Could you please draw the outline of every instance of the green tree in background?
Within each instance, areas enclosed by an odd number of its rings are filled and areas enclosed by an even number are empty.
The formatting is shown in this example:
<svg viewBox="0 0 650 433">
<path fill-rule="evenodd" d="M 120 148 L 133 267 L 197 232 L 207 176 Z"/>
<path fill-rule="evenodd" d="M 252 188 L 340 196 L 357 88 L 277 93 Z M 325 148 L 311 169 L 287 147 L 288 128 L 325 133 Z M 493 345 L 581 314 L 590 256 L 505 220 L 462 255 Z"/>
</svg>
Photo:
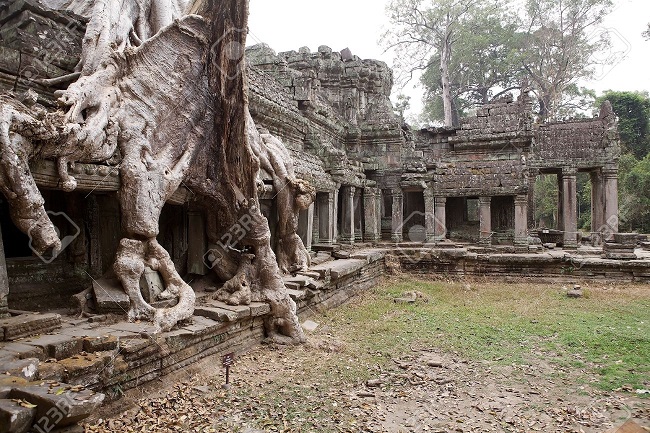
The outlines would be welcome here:
<svg viewBox="0 0 650 433">
<path fill-rule="evenodd" d="M 630 152 L 638 159 L 642 159 L 647 155 L 650 150 L 650 95 L 646 92 L 612 91 L 611 90 L 606 92 L 600 97 L 596 99 L 596 106 L 598 107 L 606 100 L 610 101 L 615 113 L 619 118 L 619 131 L 621 140 L 624 150 Z"/>
</svg>

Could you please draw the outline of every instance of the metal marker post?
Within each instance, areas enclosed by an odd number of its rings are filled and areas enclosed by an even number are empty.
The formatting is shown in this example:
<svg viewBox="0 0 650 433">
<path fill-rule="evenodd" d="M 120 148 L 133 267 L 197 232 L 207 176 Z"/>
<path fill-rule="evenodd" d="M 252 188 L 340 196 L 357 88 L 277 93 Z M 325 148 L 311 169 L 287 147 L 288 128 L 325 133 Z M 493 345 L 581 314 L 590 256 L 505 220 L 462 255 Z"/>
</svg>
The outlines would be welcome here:
<svg viewBox="0 0 650 433">
<path fill-rule="evenodd" d="M 229 353 L 223 356 L 223 365 L 226 369 L 226 382 L 224 387 L 229 389 L 229 374 L 230 366 L 232 366 L 234 362 L 234 353 Z"/>
</svg>

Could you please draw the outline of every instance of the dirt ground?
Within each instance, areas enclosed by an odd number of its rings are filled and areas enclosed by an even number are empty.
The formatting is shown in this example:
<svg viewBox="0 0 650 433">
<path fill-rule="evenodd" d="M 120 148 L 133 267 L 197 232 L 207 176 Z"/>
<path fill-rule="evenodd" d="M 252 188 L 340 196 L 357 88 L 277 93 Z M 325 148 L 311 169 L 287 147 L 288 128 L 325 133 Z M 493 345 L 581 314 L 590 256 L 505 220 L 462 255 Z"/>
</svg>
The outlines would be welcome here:
<svg viewBox="0 0 650 433">
<path fill-rule="evenodd" d="M 365 366 L 365 377 L 354 377 L 360 366 L 355 363 L 354 342 L 339 341 L 325 325 L 310 335 L 308 344 L 297 347 L 260 346 L 239 357 L 231 371 L 232 384 L 230 389 L 223 389 L 224 372 L 219 358 L 207 359 L 189 371 L 181 372 L 127 393 L 123 399 L 105 407 L 88 421 L 85 427 L 87 432 L 170 432 L 181 431 L 204 432 L 335 432 L 569 432 L 600 433 L 619 426 L 630 418 L 650 431 L 650 402 L 624 390 L 608 394 L 591 388 L 569 370 L 542 364 L 503 366 L 482 362 L 470 362 L 453 353 L 439 353 L 431 348 L 415 347 L 383 366 Z"/>
</svg>

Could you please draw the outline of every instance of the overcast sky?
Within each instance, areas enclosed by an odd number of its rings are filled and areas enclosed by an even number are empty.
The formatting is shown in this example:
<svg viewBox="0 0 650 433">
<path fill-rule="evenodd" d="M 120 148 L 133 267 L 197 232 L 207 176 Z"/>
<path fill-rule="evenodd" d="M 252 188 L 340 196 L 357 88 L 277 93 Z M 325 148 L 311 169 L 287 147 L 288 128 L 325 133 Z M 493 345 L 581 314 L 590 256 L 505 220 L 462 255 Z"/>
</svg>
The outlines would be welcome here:
<svg viewBox="0 0 650 433">
<path fill-rule="evenodd" d="M 385 10 L 386 0 L 250 0 L 249 44 L 264 42 L 271 46 L 276 52 L 294 50 L 307 45 L 313 52 L 321 45 L 328 45 L 336 51 L 349 47 L 353 53 L 362 58 L 380 59 L 392 66 L 392 55 L 383 53 L 378 41 L 387 24 Z M 614 0 L 615 8 L 598 31 L 609 33 L 614 45 L 612 54 L 618 58 L 617 64 L 597 71 L 598 79 L 586 84 L 599 92 L 610 89 L 619 90 L 650 90 L 650 42 L 644 41 L 641 35 L 650 20 L 650 0 Z M 409 84 L 403 92 L 411 96 L 413 109 L 419 112 L 421 92 Z"/>
</svg>

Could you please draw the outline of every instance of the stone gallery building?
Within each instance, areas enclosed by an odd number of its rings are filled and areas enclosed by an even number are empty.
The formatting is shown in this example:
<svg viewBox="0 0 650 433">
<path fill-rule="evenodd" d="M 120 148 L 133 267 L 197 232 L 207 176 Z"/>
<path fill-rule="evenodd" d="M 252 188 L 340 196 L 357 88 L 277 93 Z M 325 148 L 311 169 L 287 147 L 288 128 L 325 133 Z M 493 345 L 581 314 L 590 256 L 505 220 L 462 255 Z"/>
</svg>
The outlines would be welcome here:
<svg viewBox="0 0 650 433">
<path fill-rule="evenodd" d="M 392 71 L 381 61 L 359 59 L 347 49 L 337 52 L 324 45 L 313 53 L 307 48 L 278 54 L 264 44 L 246 49 L 250 111 L 258 129 L 280 138 L 293 158 L 297 176 L 310 182 L 316 190 L 315 202 L 299 215 L 298 234 L 309 251 L 326 245 L 377 242 L 434 244 L 448 238 L 482 244 L 511 244 L 520 252 L 527 251 L 533 221 L 531 203 L 536 175 L 557 174 L 559 189 L 558 205 L 560 242 L 566 249 L 578 246 L 576 173 L 590 172 L 592 185 L 592 232 L 617 231 L 617 173 L 619 150 L 616 118 L 609 105 L 604 105 L 599 116 L 592 119 L 540 124 L 534 123 L 530 99 L 525 91 L 518 99 L 507 98 L 477 110 L 471 117 L 461 119 L 459 128 L 428 128 L 414 132 L 398 118 L 389 99 L 393 84 Z M 75 164 L 73 171 L 78 185 L 72 193 L 64 192 L 55 160 L 34 160 L 29 167 L 66 247 L 54 266 L 32 252 L 29 236 L 14 226 L 6 200 L 0 200 L 0 220 L 4 247 L 0 280 L 0 311 L 42 309 L 47 306 L 67 306 L 69 297 L 88 286 L 90 278 L 100 278 L 111 269 L 121 235 L 119 205 L 116 195 L 120 180 L 115 164 Z M 29 0 L 4 7 L 0 12 L 3 30 L 0 42 L 0 90 L 19 94 L 30 89 L 37 92 L 34 102 L 48 109 L 56 106 L 54 90 L 43 83 L 71 73 L 79 60 L 86 20 L 71 13 L 54 13 Z M 205 255 L 210 246 L 204 233 L 206 222 L 199 208 L 193 205 L 193 192 L 182 185 L 162 210 L 158 240 L 167 249 L 180 275 L 204 275 L 210 271 Z M 262 174 L 265 189 L 260 201 L 274 236 L 278 219 L 272 176 Z"/>
</svg>

